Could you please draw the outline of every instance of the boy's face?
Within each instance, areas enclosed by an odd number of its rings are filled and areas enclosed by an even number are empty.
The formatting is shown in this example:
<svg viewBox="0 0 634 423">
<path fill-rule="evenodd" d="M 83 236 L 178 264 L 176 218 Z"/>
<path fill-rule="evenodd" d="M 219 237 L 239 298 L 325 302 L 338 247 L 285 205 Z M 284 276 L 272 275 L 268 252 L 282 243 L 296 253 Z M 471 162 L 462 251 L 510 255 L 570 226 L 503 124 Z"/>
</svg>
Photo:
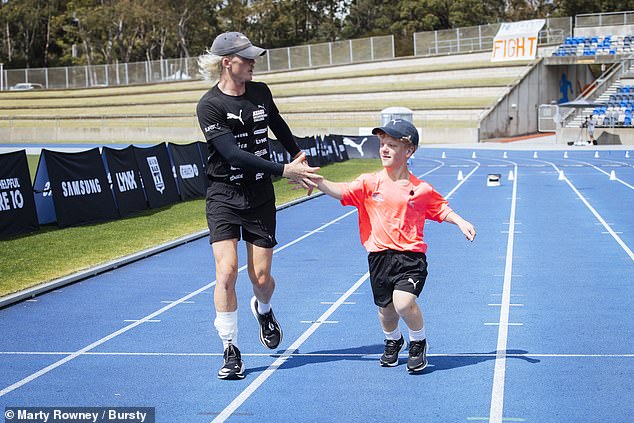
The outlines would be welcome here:
<svg viewBox="0 0 634 423">
<path fill-rule="evenodd" d="M 409 158 L 414 151 L 414 147 L 410 144 L 406 143 L 383 132 L 378 132 L 377 135 L 380 142 L 380 156 L 382 163 L 385 168 L 390 168 L 395 169 L 406 165 Z"/>
</svg>

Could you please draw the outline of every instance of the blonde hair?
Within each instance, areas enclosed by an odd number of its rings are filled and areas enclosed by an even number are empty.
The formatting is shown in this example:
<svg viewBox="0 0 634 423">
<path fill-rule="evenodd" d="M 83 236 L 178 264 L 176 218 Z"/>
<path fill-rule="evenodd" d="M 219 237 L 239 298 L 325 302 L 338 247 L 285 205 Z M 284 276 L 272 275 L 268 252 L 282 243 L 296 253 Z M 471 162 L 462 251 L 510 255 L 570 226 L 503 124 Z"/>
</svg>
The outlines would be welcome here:
<svg viewBox="0 0 634 423">
<path fill-rule="evenodd" d="M 207 49 L 205 53 L 198 57 L 199 74 L 202 76 L 205 81 L 209 82 L 214 83 L 219 80 L 222 71 L 222 67 L 221 63 L 223 56 L 219 56 L 211 53 L 211 49 Z"/>
</svg>

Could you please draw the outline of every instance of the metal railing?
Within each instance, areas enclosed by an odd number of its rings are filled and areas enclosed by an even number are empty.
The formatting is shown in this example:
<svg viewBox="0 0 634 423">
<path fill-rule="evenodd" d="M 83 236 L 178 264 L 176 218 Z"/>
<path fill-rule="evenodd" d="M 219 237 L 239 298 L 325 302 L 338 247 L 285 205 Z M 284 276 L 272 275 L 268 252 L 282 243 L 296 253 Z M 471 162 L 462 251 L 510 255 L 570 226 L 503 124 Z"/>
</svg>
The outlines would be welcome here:
<svg viewBox="0 0 634 423">
<path fill-rule="evenodd" d="M 575 28 L 599 27 L 604 26 L 634 25 L 634 11 L 628 11 L 624 12 L 597 13 L 587 14 L 575 15 Z"/>
<path fill-rule="evenodd" d="M 37 83 L 48 89 L 67 89 L 145 84 L 183 80 L 200 79 L 196 57 L 125 63 L 83 66 L 21 69 L 3 69 L 0 63 L 0 91 L 10 89 L 19 83 Z M 258 59 L 258 72 L 268 72 L 284 70 L 293 70 L 380 60 L 394 57 L 394 36 L 383 36 L 274 49 L 270 49 L 267 54 Z"/>
<path fill-rule="evenodd" d="M 492 49 L 494 39 L 502 23 L 491 24 L 446 30 L 414 33 L 414 55 L 419 56 L 427 56 L 443 54 L 451 54 L 484 51 Z M 566 36 L 572 35 L 572 17 L 547 18 L 545 26 L 539 33 L 539 45 L 563 42 Z"/>
</svg>

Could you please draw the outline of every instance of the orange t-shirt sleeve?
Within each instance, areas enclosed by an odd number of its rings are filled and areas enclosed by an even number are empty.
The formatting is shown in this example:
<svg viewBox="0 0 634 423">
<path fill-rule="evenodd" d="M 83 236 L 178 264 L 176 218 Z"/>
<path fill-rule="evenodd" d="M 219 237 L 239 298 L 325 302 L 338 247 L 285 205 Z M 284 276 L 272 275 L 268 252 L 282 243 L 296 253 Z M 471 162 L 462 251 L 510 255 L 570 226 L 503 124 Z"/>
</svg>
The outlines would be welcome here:
<svg viewBox="0 0 634 423">
<path fill-rule="evenodd" d="M 429 195 L 429 201 L 427 206 L 426 215 L 426 219 L 433 220 L 441 223 L 452 210 L 449 206 L 447 201 L 442 195 L 432 188 L 432 189 Z"/>
</svg>

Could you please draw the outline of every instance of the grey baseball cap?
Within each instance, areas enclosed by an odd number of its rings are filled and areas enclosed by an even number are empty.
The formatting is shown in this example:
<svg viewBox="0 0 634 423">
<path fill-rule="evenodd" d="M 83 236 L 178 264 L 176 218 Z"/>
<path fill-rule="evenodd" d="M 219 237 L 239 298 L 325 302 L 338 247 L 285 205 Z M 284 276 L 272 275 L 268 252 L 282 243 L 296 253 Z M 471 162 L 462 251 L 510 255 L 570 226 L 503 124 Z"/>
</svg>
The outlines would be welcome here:
<svg viewBox="0 0 634 423">
<path fill-rule="evenodd" d="M 379 130 L 393 137 L 398 139 L 402 138 L 409 139 L 413 144 L 416 148 L 418 146 L 419 138 L 418 132 L 414 125 L 408 121 L 401 119 L 393 119 L 383 126 L 372 129 L 372 134 L 376 135 Z"/>
<path fill-rule="evenodd" d="M 260 56 L 265 54 L 266 50 L 253 45 L 246 36 L 238 32 L 226 32 L 216 37 L 211 47 L 211 53 L 218 56 L 226 56 L 235 54 L 247 59 L 255 59 Z"/>
</svg>

